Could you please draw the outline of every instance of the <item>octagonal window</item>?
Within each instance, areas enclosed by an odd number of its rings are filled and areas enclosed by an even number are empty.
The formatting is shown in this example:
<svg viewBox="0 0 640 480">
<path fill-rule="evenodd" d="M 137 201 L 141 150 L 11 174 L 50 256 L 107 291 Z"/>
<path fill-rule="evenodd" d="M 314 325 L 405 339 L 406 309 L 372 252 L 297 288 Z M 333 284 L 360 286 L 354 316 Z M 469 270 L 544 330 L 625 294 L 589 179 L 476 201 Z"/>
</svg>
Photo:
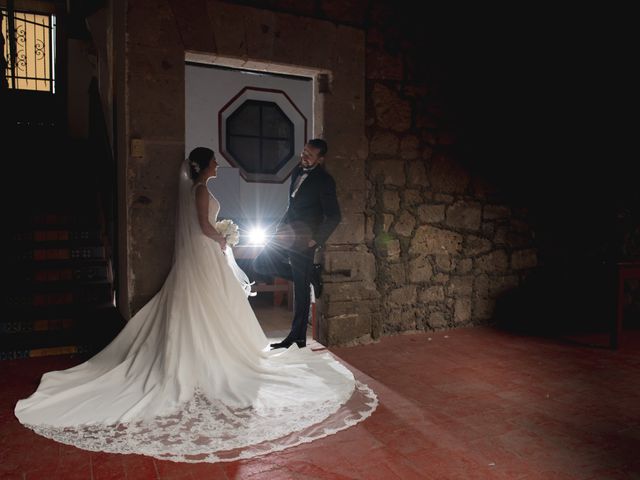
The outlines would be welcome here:
<svg viewBox="0 0 640 480">
<path fill-rule="evenodd" d="M 246 100 L 226 119 L 226 145 L 229 153 L 239 165 L 243 169 L 248 173 L 257 174 L 275 174 L 292 156 L 294 152 L 294 125 L 278 105 L 274 102 L 258 100 Z"/>
<path fill-rule="evenodd" d="M 238 168 L 241 177 L 247 182 L 270 183 L 284 183 L 300 160 L 296 154 L 303 149 L 307 136 L 307 119 L 284 91 L 247 86 L 243 88 L 218 111 L 219 138 L 220 152 L 232 167 Z"/>
</svg>

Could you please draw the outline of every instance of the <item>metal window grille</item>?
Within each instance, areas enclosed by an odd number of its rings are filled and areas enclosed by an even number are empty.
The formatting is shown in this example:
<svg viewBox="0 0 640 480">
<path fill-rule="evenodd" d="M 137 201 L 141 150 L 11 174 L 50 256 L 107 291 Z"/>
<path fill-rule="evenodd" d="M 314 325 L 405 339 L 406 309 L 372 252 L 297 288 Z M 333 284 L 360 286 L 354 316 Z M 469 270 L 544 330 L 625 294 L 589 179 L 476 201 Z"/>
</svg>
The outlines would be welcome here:
<svg viewBox="0 0 640 480">
<path fill-rule="evenodd" d="M 4 49 L 3 53 L 6 64 L 5 77 L 8 89 L 25 90 L 34 90 L 55 93 L 55 41 L 56 19 L 54 15 L 3 9 L 0 9 L 2 17 L 2 35 L 4 39 Z"/>
</svg>

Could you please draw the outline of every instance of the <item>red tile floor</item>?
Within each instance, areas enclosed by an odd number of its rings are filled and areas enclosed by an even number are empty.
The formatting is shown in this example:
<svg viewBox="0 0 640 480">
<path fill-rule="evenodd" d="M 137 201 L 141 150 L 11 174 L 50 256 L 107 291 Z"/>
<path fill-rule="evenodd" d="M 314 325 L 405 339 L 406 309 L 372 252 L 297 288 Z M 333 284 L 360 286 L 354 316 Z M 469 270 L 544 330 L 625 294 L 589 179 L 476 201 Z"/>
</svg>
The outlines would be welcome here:
<svg viewBox="0 0 640 480">
<path fill-rule="evenodd" d="M 582 479 L 640 479 L 640 331 L 629 332 L 621 349 L 616 351 L 557 340 L 512 335 L 483 326 L 445 332 L 388 337 L 376 344 L 331 350 L 379 393 L 380 405 L 375 413 L 363 423 L 325 439 L 266 456 L 232 463 L 206 464 L 179 464 L 142 456 L 93 453 L 49 441 L 22 427 L 12 414 L 15 401 L 32 393 L 42 372 L 72 366 L 81 359 L 70 357 L 52 357 L 0 362 L 2 394 L 0 401 L 0 479 L 272 479 Z"/>
</svg>

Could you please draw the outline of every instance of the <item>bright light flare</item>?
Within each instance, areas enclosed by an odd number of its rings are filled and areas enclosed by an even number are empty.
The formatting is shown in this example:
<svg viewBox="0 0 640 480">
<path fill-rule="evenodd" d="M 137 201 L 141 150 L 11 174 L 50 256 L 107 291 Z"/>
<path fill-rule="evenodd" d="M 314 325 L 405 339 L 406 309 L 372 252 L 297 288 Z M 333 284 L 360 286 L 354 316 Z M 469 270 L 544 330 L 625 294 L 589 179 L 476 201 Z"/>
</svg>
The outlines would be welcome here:
<svg viewBox="0 0 640 480">
<path fill-rule="evenodd" d="M 249 244 L 254 245 L 261 245 L 259 246 L 265 245 L 267 240 L 266 233 L 264 229 L 260 227 L 254 227 L 249 230 L 248 240 Z"/>
</svg>

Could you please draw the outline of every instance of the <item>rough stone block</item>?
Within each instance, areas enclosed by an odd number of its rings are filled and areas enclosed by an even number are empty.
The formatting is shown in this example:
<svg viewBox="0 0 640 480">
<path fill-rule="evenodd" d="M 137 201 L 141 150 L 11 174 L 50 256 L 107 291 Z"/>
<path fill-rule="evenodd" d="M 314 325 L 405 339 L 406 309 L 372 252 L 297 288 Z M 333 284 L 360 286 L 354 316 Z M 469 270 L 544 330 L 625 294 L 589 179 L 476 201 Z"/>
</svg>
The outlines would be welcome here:
<svg viewBox="0 0 640 480">
<path fill-rule="evenodd" d="M 428 318 L 427 322 L 430 328 L 434 330 L 441 329 L 447 327 L 447 322 L 444 313 L 439 311 L 435 311 L 430 313 L 427 318 Z"/>
<path fill-rule="evenodd" d="M 383 232 L 389 232 L 390 229 L 395 217 L 394 216 L 393 214 L 383 213 L 381 216 L 381 223 L 380 227 Z"/>
<path fill-rule="evenodd" d="M 480 272 L 505 272 L 508 268 L 508 257 L 505 251 L 501 250 L 497 250 L 481 257 L 475 260 L 475 268 Z"/>
<path fill-rule="evenodd" d="M 349 314 L 370 315 L 379 310 L 379 304 L 377 301 L 367 300 L 349 300 L 347 301 L 333 301 L 326 303 L 323 307 L 323 312 L 327 317 L 331 317 Z"/>
<path fill-rule="evenodd" d="M 435 263 L 437 268 L 442 271 L 449 272 L 453 269 L 453 265 L 452 256 L 445 254 L 434 254 Z"/>
<path fill-rule="evenodd" d="M 421 255 L 411 260 L 409 264 L 408 276 L 411 283 L 420 283 L 429 282 L 433 277 L 433 269 L 428 257 L 425 255 Z"/>
<path fill-rule="evenodd" d="M 462 260 L 458 260 L 456 263 L 456 273 L 463 275 L 472 271 L 473 269 L 473 260 L 469 258 L 463 258 Z"/>
<path fill-rule="evenodd" d="M 364 242 L 364 214 L 357 214 L 353 213 L 351 214 L 342 215 L 342 219 L 339 225 L 329 238 L 327 243 L 336 244 L 359 244 Z"/>
<path fill-rule="evenodd" d="M 379 80 L 393 80 L 397 81 L 402 80 L 404 71 L 402 57 L 397 55 L 391 55 L 383 51 L 376 49 L 369 49 L 367 52 L 367 68 L 366 75 L 368 79 Z"/>
<path fill-rule="evenodd" d="M 382 206 L 384 211 L 393 213 L 398 211 L 400 204 L 400 199 L 399 195 L 397 191 L 389 190 L 385 190 L 382 195 Z"/>
<path fill-rule="evenodd" d="M 400 146 L 400 154 L 402 159 L 408 160 L 412 160 L 418 158 L 419 154 L 419 140 L 416 136 L 412 135 L 406 135 L 401 139 Z"/>
<path fill-rule="evenodd" d="M 385 257 L 391 260 L 399 258 L 401 253 L 401 249 L 399 241 L 388 234 L 380 234 L 376 236 L 375 243 L 376 250 L 380 256 Z"/>
<path fill-rule="evenodd" d="M 395 286 L 405 285 L 406 281 L 406 268 L 405 264 L 401 263 L 397 263 L 387 264 L 385 263 L 380 266 L 378 270 L 379 274 L 378 279 L 381 283 L 388 284 Z"/>
<path fill-rule="evenodd" d="M 395 156 L 398 153 L 399 139 L 396 133 L 385 132 L 375 134 L 371 140 L 370 148 L 370 152 L 375 155 Z"/>
<path fill-rule="evenodd" d="M 485 320 L 492 318 L 494 312 L 495 306 L 495 300 L 490 298 L 477 297 L 473 297 L 473 318 L 480 321 Z"/>
<path fill-rule="evenodd" d="M 365 206 L 365 197 L 366 193 L 365 190 L 352 189 L 347 190 L 341 189 L 337 191 L 337 195 L 340 208 L 342 214 L 359 213 L 363 213 Z"/>
<path fill-rule="evenodd" d="M 420 187 L 425 187 L 429 186 L 429 183 L 427 175 L 425 166 L 423 161 L 412 161 L 408 163 L 407 182 L 409 186 Z"/>
<path fill-rule="evenodd" d="M 456 254 L 461 252 L 462 246 L 463 236 L 455 232 L 438 228 L 428 225 L 422 225 L 417 228 L 411 242 L 410 253 L 423 254 Z"/>
<path fill-rule="evenodd" d="M 371 334 L 371 321 L 369 315 L 349 314 L 332 317 L 325 317 L 322 323 L 326 330 L 327 346 L 333 346 L 348 343 L 360 339 Z"/>
<path fill-rule="evenodd" d="M 428 223 L 439 223 L 444 221 L 445 217 L 445 205 L 420 205 L 417 210 L 418 217 L 421 222 Z"/>
<path fill-rule="evenodd" d="M 432 199 L 436 202 L 442 203 L 448 205 L 453 203 L 454 202 L 456 197 L 448 194 L 435 192 L 434 194 L 433 192 Z"/>
<path fill-rule="evenodd" d="M 370 163 L 369 177 L 373 182 L 380 178 L 382 179 L 383 184 L 388 185 L 401 186 L 405 185 L 404 163 L 400 161 L 395 161 L 391 159 L 387 159 L 383 160 L 375 160 Z"/>
<path fill-rule="evenodd" d="M 417 298 L 417 291 L 415 285 L 410 285 L 397 288 L 392 290 L 388 292 L 387 299 L 387 303 L 393 306 L 398 306 L 409 305 L 415 303 Z"/>
<path fill-rule="evenodd" d="M 329 275 L 343 279 L 345 281 L 373 281 L 375 278 L 375 257 L 370 252 L 344 251 L 328 251 L 325 253 L 324 266 L 324 271 Z"/>
<path fill-rule="evenodd" d="M 497 205 L 485 205 L 483 209 L 483 219 L 488 220 L 501 219 L 510 217 L 510 208 L 505 206 Z"/>
<path fill-rule="evenodd" d="M 437 192 L 462 194 L 465 191 L 469 183 L 470 177 L 469 173 L 461 166 L 449 157 L 442 155 L 435 155 L 431 162 L 431 167 L 429 173 L 429 177 L 432 189 Z"/>
<path fill-rule="evenodd" d="M 429 303 L 442 302 L 445 298 L 444 289 L 442 285 L 435 286 L 429 287 L 419 292 L 418 297 L 419 302 Z"/>
<path fill-rule="evenodd" d="M 153 139 L 172 140 L 184 142 L 185 97 L 184 92 L 184 51 L 170 51 L 139 47 L 132 50 L 129 54 L 130 67 L 128 71 L 128 94 L 129 134 L 145 139 Z"/>
<path fill-rule="evenodd" d="M 413 189 L 404 189 L 402 192 L 403 203 L 405 208 L 412 208 L 416 206 L 421 204 L 423 200 L 422 196 L 419 190 Z"/>
<path fill-rule="evenodd" d="M 338 301 L 347 301 L 371 299 L 375 299 L 379 297 L 379 294 L 373 282 L 333 282 L 331 283 L 325 283 L 323 291 L 323 300 L 327 303 Z"/>
<path fill-rule="evenodd" d="M 537 259 L 537 252 L 532 249 L 524 250 L 513 252 L 511 256 L 511 268 L 517 270 L 532 268 L 536 266 L 538 262 Z"/>
<path fill-rule="evenodd" d="M 489 277 L 489 288 L 490 296 L 494 299 L 505 293 L 517 288 L 519 281 L 517 275 L 504 275 L 506 276 Z"/>
<path fill-rule="evenodd" d="M 471 320 L 471 297 L 461 297 L 455 299 L 454 310 L 454 320 L 455 324 L 462 324 L 467 322 Z"/>
<path fill-rule="evenodd" d="M 474 280 L 474 296 L 481 298 L 485 298 L 489 297 L 489 285 L 490 283 L 488 275 L 483 273 L 484 274 L 477 275 Z"/>
<path fill-rule="evenodd" d="M 127 43 L 131 45 L 141 45 L 155 47 L 168 47 L 177 48 L 184 51 L 184 47 L 182 43 L 182 39 L 175 20 L 174 14 L 169 2 L 161 2 L 150 0 L 140 0 L 127 5 Z"/>
<path fill-rule="evenodd" d="M 472 293 L 474 280 L 473 276 L 466 276 L 460 277 L 454 276 L 447 287 L 448 295 L 455 297 L 470 296 Z"/>
<path fill-rule="evenodd" d="M 471 235 L 465 236 L 464 246 L 464 253 L 470 256 L 474 256 L 488 252 L 492 249 L 492 245 L 490 241 L 484 238 L 479 237 Z"/>
<path fill-rule="evenodd" d="M 454 228 L 477 231 L 480 227 L 481 223 L 481 214 L 482 210 L 479 203 L 471 202 L 457 202 L 446 209 L 446 224 Z"/>
<path fill-rule="evenodd" d="M 399 235 L 407 237 L 407 236 L 411 235 L 416 222 L 414 217 L 407 211 L 403 210 L 399 215 L 394 224 L 393 228 L 395 233 Z"/>
<path fill-rule="evenodd" d="M 374 241 L 375 236 L 374 232 L 375 218 L 373 215 L 365 215 L 365 241 L 368 245 Z"/>
<path fill-rule="evenodd" d="M 381 128 L 393 130 L 399 132 L 409 129 L 411 125 L 411 106 L 407 101 L 403 100 L 392 90 L 380 83 L 376 83 L 373 89 L 372 98 L 378 125 Z"/>
</svg>

